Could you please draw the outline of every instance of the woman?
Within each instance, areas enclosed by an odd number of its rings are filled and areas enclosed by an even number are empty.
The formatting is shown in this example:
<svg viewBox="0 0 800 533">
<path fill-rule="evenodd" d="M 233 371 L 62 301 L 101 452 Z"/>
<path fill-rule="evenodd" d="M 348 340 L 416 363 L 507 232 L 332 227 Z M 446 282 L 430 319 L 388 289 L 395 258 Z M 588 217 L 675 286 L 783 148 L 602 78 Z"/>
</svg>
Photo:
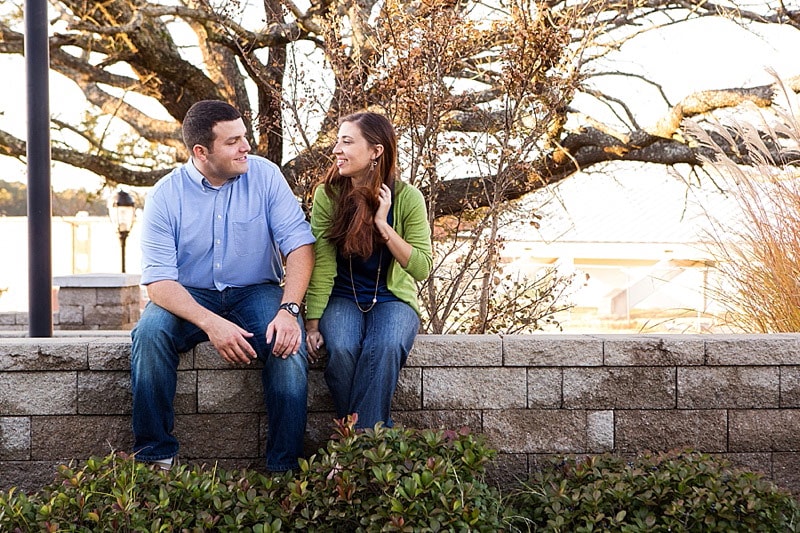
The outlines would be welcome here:
<svg viewBox="0 0 800 533">
<path fill-rule="evenodd" d="M 325 376 L 339 419 L 357 412 L 357 428 L 372 428 L 378 421 L 390 428 L 393 424 L 390 414 L 391 402 L 401 369 L 404 365 L 419 328 L 419 308 L 415 281 L 426 279 L 431 269 L 431 238 L 424 198 L 418 189 L 397 179 L 397 140 L 391 124 L 383 115 L 365 112 L 351 115 L 341 120 L 334 151 L 335 160 L 314 192 L 311 220 L 312 231 L 317 239 L 315 246 L 316 262 L 306 297 L 306 338 L 309 355 L 312 361 L 320 357 L 323 346 L 327 348 L 328 358 Z"/>
</svg>

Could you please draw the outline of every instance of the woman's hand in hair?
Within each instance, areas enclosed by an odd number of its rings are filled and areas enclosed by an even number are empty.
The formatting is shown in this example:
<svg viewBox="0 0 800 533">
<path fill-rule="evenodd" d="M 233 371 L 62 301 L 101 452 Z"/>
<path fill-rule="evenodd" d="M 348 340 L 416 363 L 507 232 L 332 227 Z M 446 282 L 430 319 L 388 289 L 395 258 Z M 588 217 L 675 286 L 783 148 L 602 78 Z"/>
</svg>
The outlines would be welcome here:
<svg viewBox="0 0 800 533">
<path fill-rule="evenodd" d="M 386 184 L 382 184 L 379 191 L 378 199 L 379 204 L 374 219 L 375 226 L 384 239 L 384 241 L 388 240 L 387 228 L 391 229 L 387 221 L 389 211 L 392 202 L 391 197 L 391 189 Z"/>
</svg>

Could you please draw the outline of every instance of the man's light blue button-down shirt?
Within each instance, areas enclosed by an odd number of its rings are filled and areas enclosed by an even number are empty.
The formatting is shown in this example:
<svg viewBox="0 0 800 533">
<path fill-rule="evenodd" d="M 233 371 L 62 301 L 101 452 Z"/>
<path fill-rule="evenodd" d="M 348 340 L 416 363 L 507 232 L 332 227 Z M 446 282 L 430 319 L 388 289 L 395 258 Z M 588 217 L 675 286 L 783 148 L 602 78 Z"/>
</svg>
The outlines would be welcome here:
<svg viewBox="0 0 800 533">
<path fill-rule="evenodd" d="M 264 158 L 248 155 L 248 172 L 229 180 L 219 188 L 213 188 L 190 161 L 161 179 L 152 189 L 145 204 L 143 228 L 141 237 L 142 255 L 142 285 L 162 280 L 174 280 L 187 287 L 222 290 L 228 287 L 239 287 L 268 282 L 280 283 L 283 278 L 282 257 L 303 245 L 315 243 L 314 237 L 297 200 L 277 166 Z"/>
</svg>

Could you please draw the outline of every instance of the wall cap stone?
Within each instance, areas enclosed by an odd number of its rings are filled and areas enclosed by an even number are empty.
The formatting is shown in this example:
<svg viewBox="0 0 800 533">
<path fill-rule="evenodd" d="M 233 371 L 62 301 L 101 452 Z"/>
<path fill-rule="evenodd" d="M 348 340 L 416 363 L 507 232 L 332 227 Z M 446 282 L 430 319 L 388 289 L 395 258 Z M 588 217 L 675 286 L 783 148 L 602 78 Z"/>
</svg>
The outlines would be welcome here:
<svg viewBox="0 0 800 533">
<path fill-rule="evenodd" d="M 112 273 L 92 273 L 88 274 L 80 274 L 57 276 L 53 276 L 53 284 L 61 288 L 100 288 L 119 287 L 138 286 L 141 278 L 140 274 Z"/>
</svg>

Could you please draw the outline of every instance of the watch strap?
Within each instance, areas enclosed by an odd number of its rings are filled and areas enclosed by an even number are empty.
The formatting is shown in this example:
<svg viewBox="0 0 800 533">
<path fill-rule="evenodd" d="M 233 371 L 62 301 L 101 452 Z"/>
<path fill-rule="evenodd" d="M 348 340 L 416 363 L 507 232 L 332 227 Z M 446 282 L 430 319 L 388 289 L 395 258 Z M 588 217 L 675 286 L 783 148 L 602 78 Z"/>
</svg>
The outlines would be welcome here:
<svg viewBox="0 0 800 533">
<path fill-rule="evenodd" d="M 298 303 L 292 302 L 282 303 L 279 307 L 279 309 L 285 310 L 294 316 L 298 317 L 300 313 L 300 307 Z"/>
</svg>

